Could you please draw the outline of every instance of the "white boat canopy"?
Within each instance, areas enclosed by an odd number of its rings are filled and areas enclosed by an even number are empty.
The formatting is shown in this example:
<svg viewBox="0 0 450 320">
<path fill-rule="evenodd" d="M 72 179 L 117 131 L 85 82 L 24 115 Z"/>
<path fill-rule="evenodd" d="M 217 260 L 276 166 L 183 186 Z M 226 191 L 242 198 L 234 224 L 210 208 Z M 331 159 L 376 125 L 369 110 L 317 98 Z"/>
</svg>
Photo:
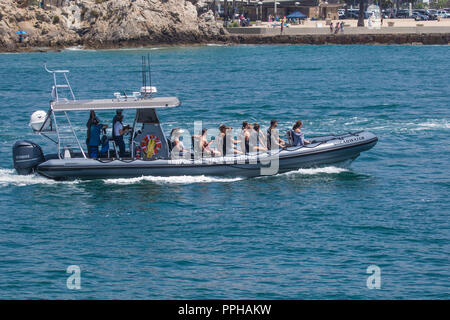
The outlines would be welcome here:
<svg viewBox="0 0 450 320">
<path fill-rule="evenodd" d="M 177 97 L 154 97 L 156 98 L 136 99 L 131 98 L 129 99 L 111 99 L 89 100 L 61 100 L 52 102 L 51 107 L 53 111 L 77 111 L 100 110 L 133 109 L 145 109 L 168 108 L 178 107 L 181 103 Z"/>
</svg>

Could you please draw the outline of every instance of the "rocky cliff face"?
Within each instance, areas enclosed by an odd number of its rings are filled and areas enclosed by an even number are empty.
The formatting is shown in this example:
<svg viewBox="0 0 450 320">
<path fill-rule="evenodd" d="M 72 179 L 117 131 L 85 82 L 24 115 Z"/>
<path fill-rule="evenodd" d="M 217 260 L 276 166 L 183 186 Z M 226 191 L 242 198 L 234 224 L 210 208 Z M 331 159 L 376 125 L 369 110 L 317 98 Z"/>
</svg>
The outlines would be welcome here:
<svg viewBox="0 0 450 320">
<path fill-rule="evenodd" d="M 215 20 L 211 11 L 207 11 L 204 2 L 193 0 L 91 0 L 59 1 L 65 6 L 57 7 L 40 8 L 38 0 L 2 0 L 0 4 L 0 51 L 14 51 L 23 47 L 27 48 L 48 47 L 61 47 L 79 45 L 101 48 L 140 45 L 183 43 L 199 43 L 220 38 L 227 33 Z M 19 45 L 16 33 L 19 29 L 27 32 L 23 42 Z"/>
</svg>

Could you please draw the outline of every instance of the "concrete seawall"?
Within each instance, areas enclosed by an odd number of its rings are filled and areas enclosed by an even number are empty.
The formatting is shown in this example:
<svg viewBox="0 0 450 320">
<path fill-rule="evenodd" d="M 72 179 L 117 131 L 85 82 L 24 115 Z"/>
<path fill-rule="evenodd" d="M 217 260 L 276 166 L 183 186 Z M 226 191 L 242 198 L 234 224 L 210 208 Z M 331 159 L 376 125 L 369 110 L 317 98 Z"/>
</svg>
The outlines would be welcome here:
<svg viewBox="0 0 450 320">
<path fill-rule="evenodd" d="M 343 33 L 331 34 L 329 30 L 325 28 L 299 28 L 285 29 L 282 36 L 279 29 L 259 28 L 231 28 L 227 30 L 230 31 L 229 42 L 244 44 L 431 44 L 446 45 L 450 43 L 450 27 L 406 27 L 375 29 L 358 28 L 346 28 Z"/>
<path fill-rule="evenodd" d="M 450 33 L 450 26 L 412 26 L 410 27 L 387 27 L 376 29 L 371 29 L 364 27 L 346 27 L 343 33 L 339 32 L 338 35 L 346 35 L 351 34 L 366 35 L 389 34 L 415 34 L 413 33 L 422 34 L 441 34 Z M 260 35 L 273 36 L 280 35 L 280 28 L 254 27 L 240 27 L 236 28 L 228 28 L 227 30 L 230 34 L 237 35 Z M 331 33 L 328 27 L 317 28 L 309 27 L 292 27 L 283 29 L 283 35 L 330 35 Z"/>
</svg>

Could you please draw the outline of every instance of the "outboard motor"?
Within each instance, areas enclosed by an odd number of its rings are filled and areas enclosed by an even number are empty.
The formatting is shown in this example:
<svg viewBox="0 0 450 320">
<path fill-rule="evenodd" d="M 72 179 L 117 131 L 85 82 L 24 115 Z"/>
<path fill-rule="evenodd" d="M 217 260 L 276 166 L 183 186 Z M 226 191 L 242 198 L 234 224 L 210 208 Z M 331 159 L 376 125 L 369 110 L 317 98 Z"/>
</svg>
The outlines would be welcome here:
<svg viewBox="0 0 450 320">
<path fill-rule="evenodd" d="M 19 175 L 27 175 L 33 173 L 36 169 L 39 164 L 45 161 L 44 155 L 42 150 L 40 146 L 30 141 L 24 140 L 20 140 L 15 143 L 13 147 L 13 159 L 14 167 Z"/>
</svg>

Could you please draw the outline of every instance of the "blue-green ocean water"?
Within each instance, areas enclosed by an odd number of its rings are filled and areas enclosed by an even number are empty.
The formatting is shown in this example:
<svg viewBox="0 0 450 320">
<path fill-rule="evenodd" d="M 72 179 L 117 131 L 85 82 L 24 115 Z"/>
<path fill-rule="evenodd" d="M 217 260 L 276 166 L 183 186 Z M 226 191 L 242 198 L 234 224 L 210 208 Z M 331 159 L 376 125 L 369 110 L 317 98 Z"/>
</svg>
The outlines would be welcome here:
<svg viewBox="0 0 450 320">
<path fill-rule="evenodd" d="M 114 51 L 67 51 L 56 53 L 0 54 L 0 298 L 122 299 L 167 298 L 325 299 L 450 298 L 449 160 L 450 46 L 205 46 Z M 17 176 L 12 169 L 11 146 L 18 139 L 27 138 L 43 145 L 46 151 L 53 151 L 48 143 L 31 133 L 28 124 L 30 114 L 37 109 L 47 109 L 51 79 L 41 66 L 46 60 L 51 68 L 71 69 L 71 82 L 78 98 L 102 98 L 116 91 L 134 91 L 141 85 L 140 64 L 141 55 L 151 53 L 153 83 L 162 95 L 176 95 L 183 101 L 182 107 L 161 112 L 160 117 L 167 131 L 178 125 L 192 129 L 194 120 L 203 120 L 206 126 L 217 127 L 222 121 L 237 127 L 242 120 L 258 121 L 265 125 L 276 117 L 284 130 L 298 119 L 303 119 L 305 136 L 365 129 L 374 132 L 380 139 L 375 148 L 363 154 L 348 168 L 331 167 L 301 170 L 275 176 L 251 179 L 204 177 L 182 177 L 56 182 L 41 177 Z M 66 286 L 68 265 L 79 265 L 81 269 L 81 290 L 69 290 Z M 381 268 L 381 289 L 368 290 L 366 268 L 373 263 Z M 87 115 L 78 113 L 72 120 L 83 135 Z M 110 121 L 113 114 L 99 114 L 103 121 Z"/>
</svg>

